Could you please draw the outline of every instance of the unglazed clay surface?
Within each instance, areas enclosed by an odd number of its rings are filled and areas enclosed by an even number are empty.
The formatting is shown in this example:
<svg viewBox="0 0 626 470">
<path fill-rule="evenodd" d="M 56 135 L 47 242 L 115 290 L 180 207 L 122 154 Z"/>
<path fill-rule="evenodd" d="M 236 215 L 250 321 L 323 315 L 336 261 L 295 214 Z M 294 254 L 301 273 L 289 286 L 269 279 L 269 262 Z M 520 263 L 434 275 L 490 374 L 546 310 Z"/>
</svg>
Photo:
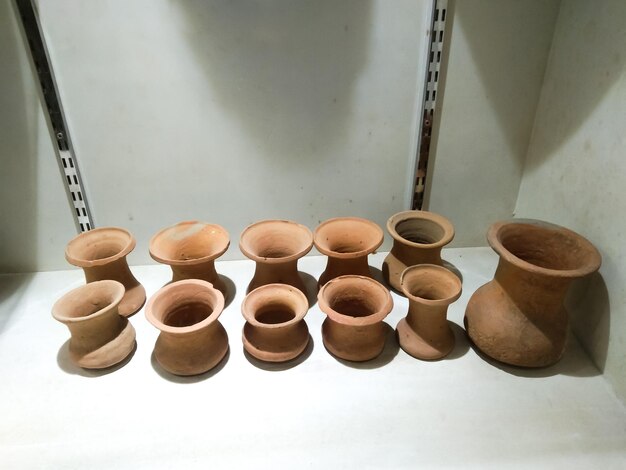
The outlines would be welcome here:
<svg viewBox="0 0 626 470">
<path fill-rule="evenodd" d="M 243 301 L 241 309 L 246 322 L 243 329 L 242 338 L 245 350 L 250 354 L 260 360 L 271 362 L 283 362 L 296 358 L 305 350 L 309 342 L 309 331 L 304 319 L 308 309 L 308 301 L 306 297 L 300 290 L 285 284 L 269 284 L 257 288 L 250 292 Z"/>
<path fill-rule="evenodd" d="M 393 215 L 387 222 L 387 229 L 394 240 L 392 248 L 383 264 L 383 276 L 386 283 L 399 293 L 402 293 L 400 277 L 402 273 L 407 267 L 420 264 L 429 264 L 442 265 L 441 252 L 442 248 L 454 238 L 454 227 L 448 219 L 436 213 L 425 211 L 405 211 Z"/>
<path fill-rule="evenodd" d="M 455 342 L 454 335 L 447 321 L 446 317 L 448 306 L 460 297 L 462 289 L 460 280 L 455 274 L 445 268 L 436 265 L 422 264 L 407 268 L 401 275 L 401 285 L 402 291 L 409 301 L 408 315 L 397 324 L 397 332 L 400 345 L 405 352 L 419 359 L 430 360 L 440 359 L 446 356 L 453 350 Z"/>
<path fill-rule="evenodd" d="M 314 234 L 314 242 L 318 251 L 328 257 L 327 265 L 325 270 L 320 277 L 318 283 L 320 287 L 330 280 L 343 275 L 356 275 L 372 277 L 371 271 L 368 262 L 368 255 L 374 252 L 382 244 L 384 237 L 382 229 L 375 223 L 366 219 L 351 217 L 341 217 L 326 220 L 317 227 Z"/>
<path fill-rule="evenodd" d="M 469 337 L 480 350 L 489 356 L 504 363 L 527 367 L 544 367 L 557 362 L 563 354 L 567 335 L 568 315 L 563 305 L 563 300 L 572 280 L 592 273 L 599 269 L 601 262 L 601 255 L 590 242 L 576 233 L 565 228 L 539 221 L 527 220 L 497 222 L 489 228 L 487 237 L 490 245 L 500 256 L 494 279 L 477 290 L 468 303 L 464 320 Z"/>
<path fill-rule="evenodd" d="M 228 232 L 219 225 L 195 221 L 186 221 L 166 228 L 157 233 L 150 241 L 150 254 L 156 261 L 169 265 L 173 270 L 172 281 L 187 279 L 200 279 L 209 282 L 226 296 L 226 286 L 219 276 L 215 268 L 215 260 L 225 253 L 230 244 Z"/>
<path fill-rule="evenodd" d="M 334 355 L 342 359 L 353 361 L 365 361 L 373 359 L 382 353 L 385 343 L 385 327 L 383 321 L 394 305 L 390 293 L 383 285 L 368 277 L 352 275 L 348 275 L 335 278 L 325 284 L 318 293 L 318 299 L 319 307 L 327 316 L 322 326 L 322 336 L 325 347 Z"/>
<path fill-rule="evenodd" d="M 114 227 L 106 227 L 89 230 L 80 234 L 71 240 L 66 247 L 65 256 L 68 262 L 83 269 L 87 283 L 108 279 L 117 281 L 123 284 L 125 289 L 125 294 L 118 307 L 120 315 L 127 317 L 132 315 L 142 308 L 146 299 L 145 289 L 133 275 L 127 263 L 126 256 L 134 249 L 136 242 L 133 236 L 125 229 Z"/>
<path fill-rule="evenodd" d="M 242 253 L 256 263 L 254 275 L 248 286 L 247 291 L 249 292 L 263 285 L 275 283 L 288 284 L 300 290 L 306 295 L 306 288 L 297 268 L 298 260 L 309 252 L 313 245 L 313 237 L 311 231 L 303 225 L 291 221 L 281 220 L 265 220 L 250 225 L 242 232 L 239 245 Z"/>
<path fill-rule="evenodd" d="M 118 307 L 124 295 L 124 285 L 112 279 L 92 282 L 68 292 L 55 303 L 52 309 L 52 316 L 57 320 L 67 326 L 70 331 L 69 351 L 70 359 L 81 367 L 91 369 L 101 369 L 113 366 L 128 357 L 135 347 L 135 330 L 126 317 L 119 316 Z"/>
<path fill-rule="evenodd" d="M 157 361 L 164 369 L 173 374 L 186 376 L 200 374 L 208 371 L 220 363 L 228 351 L 228 339 L 226 331 L 218 320 L 224 307 L 224 295 L 207 281 L 191 279 L 173 282 L 160 289 L 148 302 L 145 310 L 147 319 L 160 331 L 154 349 L 154 354 Z"/>
</svg>

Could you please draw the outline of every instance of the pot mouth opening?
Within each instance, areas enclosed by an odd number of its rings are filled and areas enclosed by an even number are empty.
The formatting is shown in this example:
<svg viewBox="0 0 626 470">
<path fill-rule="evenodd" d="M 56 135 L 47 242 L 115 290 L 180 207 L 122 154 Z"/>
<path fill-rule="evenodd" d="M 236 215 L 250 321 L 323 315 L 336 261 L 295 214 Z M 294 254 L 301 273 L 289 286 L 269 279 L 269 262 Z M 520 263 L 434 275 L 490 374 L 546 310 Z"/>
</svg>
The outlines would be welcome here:
<svg viewBox="0 0 626 470">
<path fill-rule="evenodd" d="M 260 324 L 267 325 L 277 325 L 287 323 L 296 318 L 296 311 L 288 305 L 279 303 L 275 303 L 263 306 L 254 312 L 254 317 Z"/>
<path fill-rule="evenodd" d="M 276 220 L 278 221 L 261 221 L 246 228 L 240 237 L 240 249 L 248 257 L 256 261 L 278 262 L 294 260 L 303 256 L 312 249 L 313 238 L 309 229 L 302 225 L 289 221 Z"/>
<path fill-rule="evenodd" d="M 68 321 L 78 321 L 93 317 L 106 310 L 120 303 L 125 293 L 125 288 L 121 283 L 111 280 L 105 280 L 101 281 L 96 281 L 77 288 L 62 296 L 53 307 L 53 311 L 56 318 Z"/>
<path fill-rule="evenodd" d="M 399 238 L 412 244 L 419 245 L 430 245 L 437 244 L 443 240 L 446 234 L 445 228 L 434 221 L 427 219 L 421 219 L 415 218 L 413 219 L 405 219 L 398 222 L 394 228 Z"/>
<path fill-rule="evenodd" d="M 376 250 L 382 243 L 384 238 L 384 234 L 381 228 L 372 221 L 365 219 L 353 217 L 344 217 L 340 218 L 329 219 L 318 226 L 315 231 L 314 238 L 315 246 L 322 254 L 342 258 L 356 257 L 362 255 L 366 255 Z"/>
<path fill-rule="evenodd" d="M 538 221 L 533 222 L 512 222 L 495 224 L 488 238 L 491 245 L 498 254 L 507 258 L 512 262 L 518 264 L 523 263 L 535 270 L 562 276 L 578 276 L 593 272 L 599 268 L 601 261 L 600 255 L 596 248 L 587 240 L 574 232 L 559 226 Z"/>
<path fill-rule="evenodd" d="M 332 319 L 341 323 L 359 325 L 366 325 L 381 321 L 391 310 L 393 303 L 388 290 L 378 282 L 368 277 L 352 275 L 344 275 L 331 280 L 322 287 L 318 295 L 321 309 Z"/>
<path fill-rule="evenodd" d="M 460 296 L 462 289 L 462 284 L 458 277 L 453 273 L 444 267 L 434 265 L 424 264 L 409 267 L 401 274 L 401 284 L 403 293 L 407 296 L 420 300 L 425 300 L 432 304 L 443 304 L 454 301 Z"/>
<path fill-rule="evenodd" d="M 213 312 L 213 306 L 206 302 L 186 302 L 177 306 L 170 311 L 166 312 L 162 320 L 163 324 L 170 327 L 179 328 L 192 326 L 201 322 L 208 318 Z"/>
<path fill-rule="evenodd" d="M 251 324 L 268 328 L 277 328 L 288 324 L 295 323 L 304 318 L 308 310 L 308 301 L 306 297 L 300 290 L 289 285 L 273 283 L 258 287 L 249 293 L 245 298 L 242 304 L 241 309 L 244 318 Z"/>
<path fill-rule="evenodd" d="M 70 241 L 66 248 L 66 257 L 68 261 L 82 265 L 100 265 L 117 259 L 129 253 L 134 247 L 135 241 L 130 232 L 120 228 L 110 227 L 112 228 L 97 228 L 80 234 Z"/>
<path fill-rule="evenodd" d="M 155 260 L 169 264 L 191 264 L 216 258 L 220 256 L 229 248 L 229 236 L 226 230 L 218 225 L 194 221 L 180 223 L 162 230 L 155 235 L 150 242 L 150 254 Z"/>
</svg>

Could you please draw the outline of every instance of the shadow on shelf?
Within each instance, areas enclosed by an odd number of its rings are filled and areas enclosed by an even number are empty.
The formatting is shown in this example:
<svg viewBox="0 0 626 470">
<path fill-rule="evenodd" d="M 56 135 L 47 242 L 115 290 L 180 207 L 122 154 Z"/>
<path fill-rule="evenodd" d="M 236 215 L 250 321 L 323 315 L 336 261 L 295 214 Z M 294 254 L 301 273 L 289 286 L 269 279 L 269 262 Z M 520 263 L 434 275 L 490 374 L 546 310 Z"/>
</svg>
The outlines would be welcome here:
<svg viewBox="0 0 626 470">
<path fill-rule="evenodd" d="M 17 274 L 13 275 L 0 275 L 0 304 L 2 307 L 2 314 L 0 314 L 0 333 L 2 332 L 13 314 L 16 306 L 24 294 L 33 277 L 33 274 Z"/>
<path fill-rule="evenodd" d="M 70 359 L 69 348 L 70 339 L 68 339 L 60 348 L 57 355 L 57 363 L 61 370 L 68 374 L 92 378 L 107 375 L 120 369 L 130 362 L 134 356 L 137 349 L 137 345 L 136 341 L 132 351 L 124 360 L 117 364 L 104 369 L 89 369 L 83 368 L 77 365 Z"/>
<path fill-rule="evenodd" d="M 591 377 L 601 375 L 600 371 L 585 354 L 581 347 L 572 347 L 576 341 L 569 333 L 564 354 L 560 361 L 551 366 L 540 368 L 529 368 L 514 366 L 502 363 L 488 356 L 481 351 L 466 337 L 471 347 L 481 359 L 504 372 L 518 377 L 535 378 L 545 378 L 560 375 L 564 375 L 574 377 Z"/>
<path fill-rule="evenodd" d="M 277 363 L 262 361 L 251 355 L 243 348 L 244 355 L 248 362 L 257 368 L 268 371 L 284 371 L 295 367 L 299 365 L 309 358 L 314 348 L 314 341 L 309 333 L 309 343 L 303 352 L 297 357 L 289 361 Z"/>
<path fill-rule="evenodd" d="M 327 351 L 333 358 L 342 364 L 351 368 L 366 370 L 377 369 L 383 367 L 391 362 L 397 355 L 400 348 L 396 336 L 395 330 L 389 324 L 384 323 L 386 330 L 386 335 L 385 344 L 382 353 L 372 360 L 360 362 L 344 360 Z"/>
<path fill-rule="evenodd" d="M 219 278 L 224 284 L 226 288 L 226 293 L 225 297 L 224 310 L 231 304 L 235 297 L 237 292 L 236 285 L 233 280 L 226 276 L 219 273 Z"/>
<path fill-rule="evenodd" d="M 448 320 L 448 323 L 454 334 L 455 338 L 455 345 L 453 349 L 446 357 L 442 358 L 442 360 L 455 360 L 460 358 L 466 355 L 470 348 L 470 344 L 468 339 L 463 328 L 457 324 L 453 322 Z"/>
<path fill-rule="evenodd" d="M 302 271 L 298 271 L 298 272 L 304 283 L 306 290 L 306 294 L 310 310 L 317 302 L 318 287 L 317 283 L 317 279 L 310 274 L 306 272 Z"/>
<path fill-rule="evenodd" d="M 221 371 L 225 367 L 229 360 L 230 356 L 230 347 L 229 347 L 223 359 L 212 369 L 202 374 L 190 376 L 179 376 L 166 371 L 159 364 L 153 351 L 151 355 L 151 364 L 156 373 L 164 379 L 174 383 L 187 384 L 200 382 L 209 379 Z"/>
</svg>

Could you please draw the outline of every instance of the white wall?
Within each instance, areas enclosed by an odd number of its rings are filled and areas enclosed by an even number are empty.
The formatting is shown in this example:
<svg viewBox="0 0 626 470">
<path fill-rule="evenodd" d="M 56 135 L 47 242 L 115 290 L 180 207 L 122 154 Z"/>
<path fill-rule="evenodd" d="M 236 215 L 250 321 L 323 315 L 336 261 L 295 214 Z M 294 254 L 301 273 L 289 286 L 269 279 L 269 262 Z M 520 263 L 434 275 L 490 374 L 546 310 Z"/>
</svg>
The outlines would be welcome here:
<svg viewBox="0 0 626 470">
<path fill-rule="evenodd" d="M 622 0 L 605 0 L 597 2 L 582 0 L 563 0 L 524 172 L 516 210 L 518 216 L 541 218 L 566 226 L 586 236 L 598 247 L 604 257 L 600 274 L 576 285 L 568 302 L 575 332 L 621 398 L 626 400 L 626 229 L 626 51 L 626 3 Z"/>
<path fill-rule="evenodd" d="M 328 217 L 347 215 L 365 216 L 381 224 L 393 213 L 407 208 L 415 153 L 416 109 L 421 100 L 430 0 L 267 1 L 249 0 L 240 2 L 155 0 L 88 2 L 81 0 L 39 1 L 39 10 L 96 225 L 118 225 L 130 229 L 138 240 L 135 262 L 149 262 L 148 239 L 160 228 L 182 220 L 197 218 L 226 226 L 231 236 L 231 250 L 225 258 L 242 258 L 236 243 L 245 225 L 264 218 L 289 218 L 313 227 Z"/>
<path fill-rule="evenodd" d="M 51 142 L 29 61 L 14 13 L 11 0 L 0 0 L 0 160 L 2 167 L 0 174 L 0 273 L 69 268 L 64 259 L 65 242 L 76 233 L 74 224 Z"/>
<path fill-rule="evenodd" d="M 481 246 L 486 244 L 485 235 L 488 226 L 494 221 L 512 217 L 546 64 L 560 0 L 463 0 L 453 2 L 451 32 L 445 86 L 436 110 L 425 200 L 426 207 L 451 219 L 456 228 L 455 246 Z"/>
</svg>

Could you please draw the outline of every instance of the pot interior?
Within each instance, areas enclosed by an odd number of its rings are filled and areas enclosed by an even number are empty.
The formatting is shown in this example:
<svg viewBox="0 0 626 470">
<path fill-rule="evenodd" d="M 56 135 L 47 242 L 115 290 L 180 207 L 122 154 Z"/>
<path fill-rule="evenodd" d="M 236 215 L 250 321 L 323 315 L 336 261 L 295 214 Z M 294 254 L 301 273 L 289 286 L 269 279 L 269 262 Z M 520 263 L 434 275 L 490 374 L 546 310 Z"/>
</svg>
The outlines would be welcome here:
<svg viewBox="0 0 626 470">
<path fill-rule="evenodd" d="M 276 303 L 260 307 L 254 314 L 255 319 L 259 322 L 264 324 L 271 325 L 285 323 L 296 318 L 296 313 L 292 307 L 286 304 Z"/>
<path fill-rule="evenodd" d="M 57 302 L 54 307 L 54 312 L 61 317 L 71 319 L 77 319 L 87 317 L 108 307 L 122 299 L 125 291 L 123 285 L 115 281 L 105 280 L 86 284 L 68 293 Z"/>
<path fill-rule="evenodd" d="M 428 267 L 424 265 L 417 265 L 419 266 L 409 267 L 402 275 L 402 290 L 406 294 L 423 299 L 436 301 L 437 300 L 445 300 L 453 298 L 460 294 L 461 288 L 461 284 L 456 275 L 444 268 L 440 267 Z"/>
<path fill-rule="evenodd" d="M 274 259 L 285 258 L 300 254 L 309 250 L 312 244 L 312 236 L 310 231 L 305 227 L 298 224 L 286 221 L 269 221 L 259 223 L 248 227 L 243 233 L 241 239 L 241 246 L 247 252 L 257 257 Z"/>
<path fill-rule="evenodd" d="M 344 278 L 340 277 L 326 284 L 323 289 L 323 294 L 330 308 L 340 314 L 351 317 L 367 317 L 376 314 L 381 311 L 388 300 L 388 295 L 385 288 L 376 286 L 375 281 L 365 278 L 344 279 L 348 277 Z"/>
<path fill-rule="evenodd" d="M 181 304 L 165 314 L 163 321 L 165 325 L 173 327 L 187 327 L 199 323 L 209 317 L 213 311 L 213 307 L 209 304 L 204 302 L 191 302 Z"/>
<path fill-rule="evenodd" d="M 370 251 L 378 247 L 382 241 L 383 235 L 382 230 L 372 222 L 364 219 L 333 219 L 319 226 L 315 234 L 315 242 L 317 247 L 328 252 L 343 253 L 356 253 L 364 251 Z"/>
<path fill-rule="evenodd" d="M 155 237 L 150 248 L 152 254 L 161 259 L 165 260 L 184 261 L 198 259 L 221 253 L 229 246 L 229 237 L 226 231 L 222 228 L 216 225 L 207 224 L 199 222 L 186 222 L 174 226 L 164 230 Z"/>
<path fill-rule="evenodd" d="M 125 230 L 113 229 L 98 229 L 85 232 L 73 240 L 68 246 L 68 254 L 74 258 L 79 260 L 90 261 L 95 261 L 116 256 L 125 250 L 132 241 L 131 235 Z"/>
<path fill-rule="evenodd" d="M 501 227 L 497 234 L 497 238 L 503 248 L 516 257 L 538 267 L 555 270 L 579 270 L 597 262 L 598 254 L 594 247 L 585 239 L 572 232 L 561 229 L 522 223 L 510 223 Z"/>
<path fill-rule="evenodd" d="M 418 244 L 431 244 L 439 242 L 445 236 L 445 231 L 443 227 L 437 223 L 428 219 L 411 218 L 402 220 L 395 225 L 395 230 L 400 237 L 410 242 Z"/>
</svg>

